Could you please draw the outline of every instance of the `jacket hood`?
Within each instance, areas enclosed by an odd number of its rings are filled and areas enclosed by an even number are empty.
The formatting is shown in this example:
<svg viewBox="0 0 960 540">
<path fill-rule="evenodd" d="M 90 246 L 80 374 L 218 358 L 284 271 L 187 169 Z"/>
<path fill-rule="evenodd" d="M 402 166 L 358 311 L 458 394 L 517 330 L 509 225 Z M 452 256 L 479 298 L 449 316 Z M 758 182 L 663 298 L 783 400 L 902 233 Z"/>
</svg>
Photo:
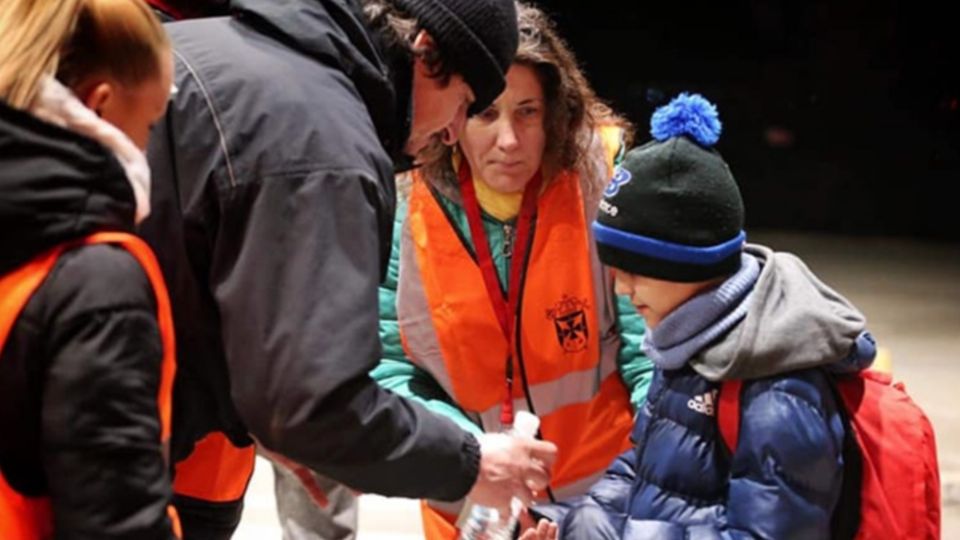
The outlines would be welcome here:
<svg viewBox="0 0 960 540">
<path fill-rule="evenodd" d="M 872 339 L 865 331 L 865 317 L 842 296 L 820 281 L 798 257 L 788 253 L 774 252 L 767 247 L 748 244 L 744 251 L 757 259 L 761 266 L 760 274 L 748 301 L 746 316 L 722 339 L 707 347 L 690 359 L 691 366 L 699 373 L 710 380 L 751 379 L 766 377 L 797 370 L 830 365 L 832 369 L 843 371 L 859 369 L 872 362 L 875 351 Z"/>
<path fill-rule="evenodd" d="M 65 128 L 41 120 L 30 113 L 12 108 L 0 101 L 0 274 L 4 274 L 26 262 L 38 254 L 59 244 L 101 230 L 133 230 L 136 206 L 133 190 L 123 167 L 113 152 L 97 141 Z"/>
<path fill-rule="evenodd" d="M 412 78 L 412 59 L 400 53 L 388 51 L 381 37 L 366 24 L 359 2 L 347 0 L 233 0 L 231 6 L 239 20 L 260 30 L 324 64 L 336 67 L 351 79 L 368 109 L 382 143 L 396 163 L 408 163 L 409 157 L 402 154 L 410 128 L 410 101 Z"/>
</svg>

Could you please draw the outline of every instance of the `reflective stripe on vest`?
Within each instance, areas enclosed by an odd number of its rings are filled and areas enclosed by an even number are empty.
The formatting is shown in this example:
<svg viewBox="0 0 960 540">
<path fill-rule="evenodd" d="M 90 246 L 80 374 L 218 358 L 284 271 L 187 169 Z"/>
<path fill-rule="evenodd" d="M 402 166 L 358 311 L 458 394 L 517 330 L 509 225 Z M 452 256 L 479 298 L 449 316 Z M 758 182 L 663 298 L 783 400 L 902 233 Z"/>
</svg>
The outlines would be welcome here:
<svg viewBox="0 0 960 540">
<path fill-rule="evenodd" d="M 176 367 L 173 325 L 168 294 L 159 266 L 150 248 L 141 240 L 129 234 L 114 232 L 96 233 L 77 242 L 70 242 L 49 250 L 12 272 L 0 277 L 0 352 L 17 319 L 29 300 L 46 278 L 64 251 L 86 245 L 101 244 L 114 244 L 126 250 L 139 262 L 151 284 L 157 301 L 157 318 L 163 350 L 163 356 L 157 400 L 161 429 L 161 442 L 165 456 L 169 456 L 168 448 L 171 425 L 172 391 Z M 46 497 L 27 497 L 14 490 L 0 473 L 0 538 L 15 538 L 19 540 L 42 540 L 53 537 L 53 520 L 50 500 Z M 167 511 L 176 535 L 181 536 L 179 518 L 171 505 Z"/>
<path fill-rule="evenodd" d="M 539 199 L 535 232 L 524 284 L 520 323 L 522 358 L 531 397 L 545 439 L 558 443 L 560 450 L 551 485 L 562 493 L 569 484 L 584 490 L 583 482 L 596 478 L 619 453 L 628 448 L 632 414 L 629 397 L 615 365 L 619 342 L 609 281 L 596 262 L 577 176 L 566 174 L 553 179 Z M 477 266 L 424 181 L 415 174 L 401 246 L 401 273 L 398 289 L 398 317 L 404 349 L 413 362 L 429 372 L 470 416 L 481 420 L 485 431 L 498 431 L 507 344 L 499 328 Z M 528 410 L 522 383 L 514 386 L 515 409 Z M 446 515 L 457 514 L 458 503 L 439 503 L 434 505 Z"/>
</svg>

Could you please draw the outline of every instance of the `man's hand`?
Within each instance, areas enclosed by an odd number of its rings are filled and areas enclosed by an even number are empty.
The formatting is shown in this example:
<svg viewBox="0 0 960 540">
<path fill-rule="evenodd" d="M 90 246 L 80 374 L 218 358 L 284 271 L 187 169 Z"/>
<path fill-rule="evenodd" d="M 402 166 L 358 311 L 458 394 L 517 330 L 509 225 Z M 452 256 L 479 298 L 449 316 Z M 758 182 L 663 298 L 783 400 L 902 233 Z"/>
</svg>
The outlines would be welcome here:
<svg viewBox="0 0 960 540">
<path fill-rule="evenodd" d="M 526 506 L 532 503 L 536 491 L 546 488 L 549 483 L 549 470 L 556 458 L 557 448 L 553 443 L 529 439 L 522 439 L 503 434 L 484 434 L 479 437 L 481 453 L 480 469 L 477 480 L 467 497 L 474 503 L 498 509 L 502 515 L 509 515 L 511 498 L 516 497 Z"/>
</svg>

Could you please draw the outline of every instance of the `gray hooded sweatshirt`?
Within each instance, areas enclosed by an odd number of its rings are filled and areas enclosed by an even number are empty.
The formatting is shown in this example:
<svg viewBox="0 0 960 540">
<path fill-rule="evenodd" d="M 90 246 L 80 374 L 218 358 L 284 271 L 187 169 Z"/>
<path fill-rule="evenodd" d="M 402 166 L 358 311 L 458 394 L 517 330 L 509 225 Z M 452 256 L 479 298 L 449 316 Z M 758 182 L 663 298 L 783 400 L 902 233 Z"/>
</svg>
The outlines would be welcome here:
<svg viewBox="0 0 960 540">
<path fill-rule="evenodd" d="M 776 252 L 763 245 L 747 244 L 744 253 L 757 259 L 760 265 L 760 273 L 752 290 L 744 298 L 744 315 L 724 337 L 703 348 L 689 359 L 689 364 L 701 375 L 709 380 L 754 379 L 813 367 L 837 364 L 836 369 L 855 370 L 872 361 L 875 351 L 872 339 L 865 332 L 865 317 L 842 296 L 818 279 L 798 257 L 788 253 Z"/>
</svg>

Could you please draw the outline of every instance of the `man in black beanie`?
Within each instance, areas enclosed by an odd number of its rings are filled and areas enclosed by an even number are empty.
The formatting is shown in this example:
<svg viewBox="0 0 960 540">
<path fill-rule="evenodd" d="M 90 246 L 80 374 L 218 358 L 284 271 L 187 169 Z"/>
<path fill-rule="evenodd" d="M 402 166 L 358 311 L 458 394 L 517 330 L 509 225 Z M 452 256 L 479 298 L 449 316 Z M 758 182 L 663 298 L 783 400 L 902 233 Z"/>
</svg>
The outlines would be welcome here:
<svg viewBox="0 0 960 540">
<path fill-rule="evenodd" d="M 533 490 L 545 488 L 554 445 L 490 434 L 477 439 L 446 420 L 377 386 L 366 374 L 379 362 L 377 286 L 387 270 L 395 202 L 394 171 L 409 167 L 434 139 L 453 144 L 468 112 L 482 110 L 501 92 L 518 43 L 514 0 L 233 0 L 229 17 L 183 21 L 168 25 L 176 56 L 176 93 L 156 131 L 148 154 L 153 172 L 152 215 L 141 231 L 157 253 L 169 285 L 177 333 L 178 359 L 171 454 L 177 463 L 174 481 L 175 501 L 188 538 L 229 538 L 238 522 L 256 441 L 268 451 L 359 490 L 393 496 L 455 500 L 467 496 L 484 505 L 506 507 L 513 496 L 529 501 Z"/>
</svg>

